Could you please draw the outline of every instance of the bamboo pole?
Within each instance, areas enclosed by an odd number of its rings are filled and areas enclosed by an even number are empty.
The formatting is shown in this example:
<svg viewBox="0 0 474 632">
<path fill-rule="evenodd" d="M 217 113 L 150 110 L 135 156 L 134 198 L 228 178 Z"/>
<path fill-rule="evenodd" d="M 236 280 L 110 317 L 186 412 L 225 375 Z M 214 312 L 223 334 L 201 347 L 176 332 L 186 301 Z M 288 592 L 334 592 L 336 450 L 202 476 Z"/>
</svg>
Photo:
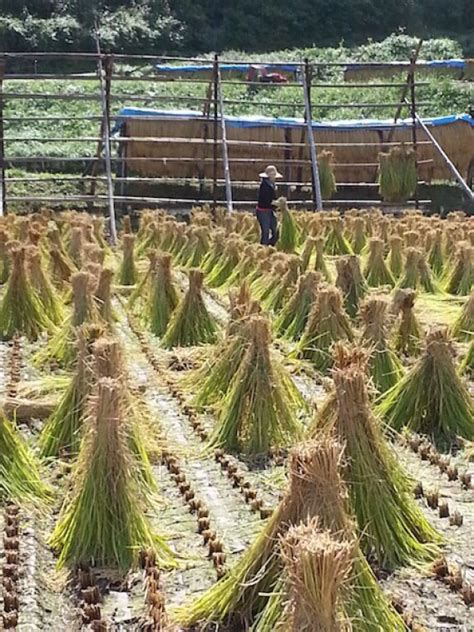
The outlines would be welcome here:
<svg viewBox="0 0 474 632">
<path fill-rule="evenodd" d="M 311 82 L 309 63 L 308 59 L 306 59 L 304 69 L 301 74 L 305 103 L 305 110 L 307 129 L 307 138 L 309 146 L 311 159 L 312 184 L 313 200 L 316 211 L 322 211 L 322 200 L 318 167 L 317 160 L 317 154 L 316 145 L 314 139 L 312 123 L 312 109 L 310 88 Z"/>
<path fill-rule="evenodd" d="M 218 97 L 219 93 L 218 86 L 218 60 L 214 59 L 213 70 L 213 155 L 212 159 L 213 165 L 213 197 L 212 212 L 214 217 L 215 217 L 217 202 L 217 180 L 218 158 Z"/>
<path fill-rule="evenodd" d="M 110 237 L 112 245 L 116 246 L 117 242 L 116 220 L 115 218 L 114 195 L 111 162 L 110 129 L 109 112 L 107 98 L 106 80 L 104 74 L 103 58 L 101 54 L 99 36 L 97 30 L 95 36 L 98 56 L 97 63 L 99 77 L 102 111 L 104 120 L 103 131 L 103 139 L 106 175 L 107 181 L 107 197 L 109 214 L 110 230 Z"/>
<path fill-rule="evenodd" d="M 415 155 L 415 165 L 417 175 L 418 173 L 418 159 L 417 136 L 416 110 L 417 106 L 416 104 L 415 81 L 416 58 L 414 52 L 410 58 L 410 70 L 409 74 L 410 92 L 410 113 L 412 120 L 412 125 L 411 129 L 412 133 L 412 144 Z M 414 196 L 415 206 L 418 210 L 419 207 L 418 192 L 418 186 L 417 185 Z"/>
<path fill-rule="evenodd" d="M 4 108 L 3 91 L 3 83 L 6 63 L 6 59 L 0 59 L 0 217 L 3 217 L 7 213 L 6 198 L 5 162 L 4 126 L 4 121 L 3 112 Z"/>
<path fill-rule="evenodd" d="M 220 83 L 221 77 L 220 72 L 218 55 L 216 54 L 214 59 L 216 68 L 217 78 L 217 94 L 218 98 L 221 127 L 222 155 L 225 178 L 226 200 L 226 204 L 228 213 L 233 213 L 232 188 L 229 163 L 227 140 L 226 125 L 224 115 L 224 109 L 222 91 Z"/>
</svg>

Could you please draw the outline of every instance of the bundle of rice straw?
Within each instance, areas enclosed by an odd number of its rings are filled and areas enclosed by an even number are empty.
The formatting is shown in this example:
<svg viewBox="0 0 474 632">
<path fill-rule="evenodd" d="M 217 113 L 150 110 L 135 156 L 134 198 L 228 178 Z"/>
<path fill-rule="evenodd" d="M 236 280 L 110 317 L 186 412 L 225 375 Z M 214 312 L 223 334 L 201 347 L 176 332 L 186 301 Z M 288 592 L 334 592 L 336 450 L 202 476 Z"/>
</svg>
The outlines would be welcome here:
<svg viewBox="0 0 474 632">
<path fill-rule="evenodd" d="M 100 271 L 98 284 L 95 290 L 94 297 L 98 310 L 100 316 L 103 322 L 111 326 L 116 318 L 113 311 L 112 304 L 112 282 L 114 275 L 112 268 L 102 268 Z"/>
<path fill-rule="evenodd" d="M 278 284 L 264 298 L 260 298 L 264 309 L 278 313 L 281 309 L 298 280 L 301 268 L 301 261 L 299 257 L 290 254 L 287 259 L 287 270 Z"/>
<path fill-rule="evenodd" d="M 212 243 L 208 252 L 201 263 L 200 268 L 206 275 L 209 274 L 220 261 L 224 254 L 227 243 L 227 238 L 224 230 L 218 229 L 214 231 Z"/>
<path fill-rule="evenodd" d="M 27 276 L 25 266 L 25 247 L 14 247 L 10 249 L 11 262 L 11 270 L 0 305 L 0 340 L 10 340 L 17 334 L 26 336 L 30 340 L 36 340 L 42 332 L 52 333 L 55 329 L 54 325 L 45 312 L 39 297 Z"/>
<path fill-rule="evenodd" d="M 417 185 L 417 178 L 416 155 L 413 149 L 402 146 L 395 146 L 387 153 L 383 152 L 379 153 L 379 188 L 381 196 L 385 202 L 394 203 L 402 203 L 407 201 L 414 195 Z"/>
<path fill-rule="evenodd" d="M 337 275 L 336 282 L 336 286 L 341 290 L 344 301 L 345 308 L 348 314 L 353 318 L 357 315 L 360 303 L 367 293 L 368 289 L 367 284 L 362 274 L 360 267 L 360 261 L 357 255 L 340 257 L 336 262 Z"/>
<path fill-rule="evenodd" d="M 159 251 L 151 250 L 147 252 L 147 256 L 149 263 L 146 271 L 131 293 L 127 304 L 128 308 L 134 312 L 140 312 L 143 308 L 149 298 L 153 279 L 156 270 L 157 260 L 159 255 Z"/>
<path fill-rule="evenodd" d="M 417 289 L 430 293 L 436 293 L 438 289 L 422 252 L 416 248 L 408 247 L 406 251 L 405 269 L 402 277 L 399 282 L 399 287 Z"/>
<path fill-rule="evenodd" d="M 396 325 L 393 340 L 393 344 L 394 350 L 408 356 L 417 356 L 421 347 L 421 338 L 422 336 L 419 325 L 414 312 L 414 306 L 416 294 L 414 290 L 409 289 L 398 289 L 393 299 L 392 310 L 395 315 L 400 315 L 398 324 Z"/>
<path fill-rule="evenodd" d="M 324 239 L 320 237 L 315 238 L 315 250 L 316 254 L 315 261 L 314 270 L 319 273 L 323 276 L 327 283 L 331 283 L 332 279 L 325 260 L 324 253 Z"/>
<path fill-rule="evenodd" d="M 170 566 L 174 563 L 172 553 L 162 538 L 154 534 L 145 513 L 146 499 L 143 493 L 141 478 L 128 445 L 120 382 L 104 377 L 98 383 L 96 393 L 89 402 L 88 426 L 72 476 L 72 491 L 63 504 L 59 518 L 49 543 L 59 554 L 58 566 L 69 564 L 95 564 L 100 566 L 115 567 L 125 570 L 136 563 L 139 549 L 146 548 L 154 551 L 160 566 Z"/>
<path fill-rule="evenodd" d="M 474 335 L 474 290 L 465 302 L 459 315 L 450 328 L 450 335 L 460 341 L 470 341 Z"/>
<path fill-rule="evenodd" d="M 152 333 L 159 337 L 163 336 L 167 328 L 171 317 L 178 303 L 178 293 L 172 278 L 171 267 L 171 255 L 167 254 L 158 256 L 156 268 L 151 279 L 149 296 L 143 312 L 144 320 Z"/>
<path fill-rule="evenodd" d="M 458 244 L 455 260 L 447 275 L 445 286 L 446 291 L 451 294 L 464 295 L 468 295 L 472 290 L 474 282 L 474 248 L 467 242 L 462 242 Z"/>
<path fill-rule="evenodd" d="M 383 393 L 396 384 L 403 374 L 403 367 L 397 356 L 389 347 L 387 339 L 387 318 L 388 302 L 383 298 L 369 298 L 361 307 L 361 318 L 364 326 L 361 338 L 361 344 L 369 350 L 369 373 L 376 389 L 379 393 Z"/>
<path fill-rule="evenodd" d="M 382 416 L 390 426 L 399 431 L 405 426 L 414 432 L 426 433 L 442 443 L 451 442 L 460 436 L 470 440 L 474 439 L 474 404 L 467 387 L 458 376 L 453 359 L 453 352 L 446 328 L 434 328 L 427 334 L 424 352 L 417 362 L 393 388 L 387 392 L 378 409 Z"/>
<path fill-rule="evenodd" d="M 224 578 L 209 589 L 193 603 L 179 608 L 177 614 L 178 621 L 184 628 L 211 623 L 224 623 L 239 630 L 248 629 L 256 622 L 253 628 L 256 632 L 266 632 L 279 629 L 280 620 L 285 618 L 287 602 L 284 591 L 284 560 L 279 553 L 279 543 L 291 528 L 317 517 L 320 528 L 329 530 L 342 541 L 354 543 L 354 525 L 348 510 L 347 491 L 340 474 L 342 467 L 340 446 L 330 439 L 323 438 L 297 447 L 291 452 L 289 462 L 289 483 L 286 493 L 270 519 L 252 544 Z M 385 598 L 365 558 L 356 545 L 354 550 L 352 571 L 347 581 L 344 602 L 345 615 L 353 622 L 353 632 L 405 631 L 405 627 L 402 620 Z"/>
<path fill-rule="evenodd" d="M 467 351 L 462 361 L 460 367 L 460 371 L 459 369 L 461 375 L 467 375 L 472 378 L 474 375 L 474 340 L 472 340 L 468 347 Z"/>
<path fill-rule="evenodd" d="M 260 316 L 254 316 L 249 321 L 248 330 L 250 334 L 249 344 L 229 387 L 228 392 L 222 403 L 217 423 L 211 437 L 209 445 L 231 451 L 238 451 L 250 456 L 267 454 L 270 448 L 278 448 L 287 447 L 301 435 L 301 428 L 297 418 L 297 413 L 303 406 L 303 400 L 292 380 L 280 363 L 270 352 L 271 340 L 268 320 Z"/>
<path fill-rule="evenodd" d="M 344 447 L 347 465 L 344 471 L 344 477 L 348 484 L 352 507 L 356 516 L 364 552 L 368 555 L 374 555 L 382 567 L 392 569 L 401 565 L 422 564 L 434 559 L 439 552 L 440 537 L 424 517 L 412 495 L 413 481 L 399 465 L 397 457 L 385 440 L 379 421 L 371 412 L 366 382 L 366 368 L 362 362 L 353 362 L 346 367 L 334 369 L 335 398 L 330 394 L 332 405 L 324 410 L 324 415 L 320 414 L 316 426 L 317 433 L 326 433 L 330 436 L 336 436 Z"/>
<path fill-rule="evenodd" d="M 327 219 L 328 227 L 328 232 L 326 236 L 325 249 L 327 254 L 332 255 L 348 255 L 352 254 L 352 247 L 343 234 L 344 226 L 342 219 L 339 217 L 333 217 Z"/>
<path fill-rule="evenodd" d="M 389 240 L 390 248 L 389 253 L 387 259 L 388 266 L 394 278 L 397 279 L 399 278 L 403 270 L 403 264 L 402 245 L 403 241 L 401 237 L 397 235 L 392 235 Z"/>
<path fill-rule="evenodd" d="M 227 280 L 237 266 L 240 260 L 240 254 L 241 244 L 239 239 L 234 238 L 230 239 L 225 247 L 223 255 L 213 268 L 208 274 L 207 279 L 207 285 L 212 288 L 216 288 L 222 286 Z"/>
<path fill-rule="evenodd" d="M 364 275 L 369 286 L 376 287 L 386 285 L 393 287 L 395 284 L 395 279 L 384 260 L 384 243 L 381 239 L 373 238 L 369 242 L 369 255 L 364 273 Z"/>
<path fill-rule="evenodd" d="M 122 239 L 123 255 L 118 278 L 120 286 L 130 286 L 135 284 L 137 280 L 137 274 L 134 256 L 134 251 L 135 237 L 129 234 L 125 234 Z"/>
<path fill-rule="evenodd" d="M 352 247 L 354 254 L 361 254 L 365 247 L 366 243 L 365 222 L 362 217 L 355 217 L 352 226 Z"/>
<path fill-rule="evenodd" d="M 321 275 L 313 271 L 309 271 L 299 277 L 297 286 L 292 295 L 280 312 L 274 322 L 274 326 L 275 330 L 279 336 L 283 336 L 295 341 L 299 339 L 305 329 L 311 309 L 316 299 L 317 291 L 321 281 Z"/>
<path fill-rule="evenodd" d="M 189 274 L 189 287 L 183 298 L 172 314 L 165 333 L 162 339 L 162 344 L 165 348 L 170 349 L 176 346 L 191 346 L 215 342 L 217 338 L 217 325 L 215 319 L 207 310 L 202 293 L 203 273 L 197 269 L 190 269 Z"/>
<path fill-rule="evenodd" d="M 438 228 L 430 233 L 431 237 L 431 243 L 428 254 L 428 263 L 434 275 L 439 278 L 442 274 L 445 268 L 445 265 L 443 251 L 443 234 L 442 229 Z"/>
<path fill-rule="evenodd" d="M 342 307 L 342 295 L 338 289 L 330 286 L 321 286 L 318 291 L 316 300 L 310 312 L 306 327 L 297 345 L 296 350 L 297 355 L 310 361 L 316 369 L 324 373 L 332 366 L 331 348 L 334 343 L 340 340 L 353 340 L 353 334 L 350 322 Z"/>
<path fill-rule="evenodd" d="M 314 250 L 316 245 L 316 239 L 310 236 L 305 239 L 302 252 L 300 256 L 301 260 L 301 268 L 302 272 L 306 271 L 308 267 Z"/>
<path fill-rule="evenodd" d="M 295 219 L 288 207 L 287 199 L 281 196 L 275 203 L 277 210 L 281 212 L 281 219 L 280 234 L 277 246 L 278 250 L 288 253 L 294 253 L 296 249 L 299 239 L 299 233 L 297 224 Z"/>
<path fill-rule="evenodd" d="M 0 284 L 4 284 L 7 280 L 9 275 L 10 269 L 10 259 L 7 244 L 9 240 L 8 234 L 0 227 Z"/>
</svg>

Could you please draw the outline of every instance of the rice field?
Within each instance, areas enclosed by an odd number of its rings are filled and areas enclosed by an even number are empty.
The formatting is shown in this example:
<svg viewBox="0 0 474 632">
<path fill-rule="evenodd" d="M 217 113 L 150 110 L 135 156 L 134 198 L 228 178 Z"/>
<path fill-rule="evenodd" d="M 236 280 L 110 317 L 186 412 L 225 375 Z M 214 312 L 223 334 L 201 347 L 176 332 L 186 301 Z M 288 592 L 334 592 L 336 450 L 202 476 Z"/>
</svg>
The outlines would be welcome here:
<svg viewBox="0 0 474 632">
<path fill-rule="evenodd" d="M 443 219 L 409 211 L 396 218 L 376 210 L 320 213 L 295 212 L 282 200 L 279 206 L 281 236 L 276 247 L 260 246 L 257 220 L 251 214 L 196 208 L 186 223 L 162 211 L 141 211 L 136 231 L 129 217 L 120 220 L 118 247 L 110 246 L 105 218 L 85 213 L 44 211 L 0 219 L 0 531 L 0 554 L 2 630 L 239 631 L 367 631 L 473 630 L 474 562 L 471 543 L 474 524 L 474 292 L 474 222 L 460 212 Z"/>
</svg>

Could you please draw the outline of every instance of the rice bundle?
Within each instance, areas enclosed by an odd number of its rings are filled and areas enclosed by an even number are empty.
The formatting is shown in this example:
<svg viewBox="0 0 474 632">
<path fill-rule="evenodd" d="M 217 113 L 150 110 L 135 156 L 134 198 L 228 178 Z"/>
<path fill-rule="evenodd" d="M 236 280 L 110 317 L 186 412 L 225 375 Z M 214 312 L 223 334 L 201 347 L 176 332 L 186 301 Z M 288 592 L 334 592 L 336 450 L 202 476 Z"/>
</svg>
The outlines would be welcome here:
<svg viewBox="0 0 474 632">
<path fill-rule="evenodd" d="M 367 284 L 362 274 L 360 267 L 360 261 L 357 255 L 340 257 L 336 262 L 337 275 L 336 282 L 336 286 L 341 290 L 344 301 L 345 308 L 348 314 L 353 318 L 357 315 L 360 303 L 367 293 L 368 289 Z"/>
<path fill-rule="evenodd" d="M 474 292 L 471 293 L 467 300 L 466 300 L 458 317 L 452 325 L 450 329 L 450 334 L 458 340 L 461 341 L 468 341 L 472 339 L 474 335 Z"/>
<path fill-rule="evenodd" d="M 287 270 L 288 255 L 280 254 L 279 258 L 276 257 L 264 259 L 261 264 L 259 274 L 255 279 L 251 286 L 253 296 L 263 303 L 272 293 L 279 291 L 281 284 L 282 278 L 285 274 Z"/>
<path fill-rule="evenodd" d="M 468 347 L 467 351 L 461 363 L 459 371 L 461 375 L 467 375 L 472 378 L 474 375 L 474 340 L 472 340 Z"/>
<path fill-rule="evenodd" d="M 445 288 L 448 293 L 460 295 L 468 295 L 472 290 L 474 282 L 474 248 L 467 242 L 460 242 L 458 247 L 455 261 L 447 276 Z"/>
<path fill-rule="evenodd" d="M 149 261 L 148 267 L 145 273 L 136 285 L 129 297 L 127 305 L 129 309 L 135 312 L 142 308 L 149 296 L 152 284 L 153 277 L 156 269 L 157 259 L 160 252 L 152 250 L 147 252 L 147 257 Z"/>
<path fill-rule="evenodd" d="M 339 217 L 332 217 L 327 220 L 329 228 L 326 236 L 325 249 L 326 253 L 330 255 L 349 255 L 353 254 L 352 248 L 350 244 L 343 234 L 344 226 L 342 219 Z"/>
<path fill-rule="evenodd" d="M 330 368 L 332 361 L 330 350 L 333 344 L 340 340 L 353 340 L 353 334 L 349 320 L 342 307 L 342 295 L 337 288 L 327 286 L 319 288 L 316 300 L 310 312 L 306 327 L 297 345 L 296 350 L 297 355 L 310 361 L 316 369 L 324 373 Z"/>
<path fill-rule="evenodd" d="M 407 288 L 418 289 L 430 293 L 436 293 L 438 288 L 431 274 L 431 272 L 421 251 L 415 248 L 410 247 L 406 249 L 406 256 L 404 273 L 399 283 L 399 288 Z"/>
<path fill-rule="evenodd" d="M 384 393 L 397 383 L 403 374 L 403 367 L 397 356 L 389 347 L 387 340 L 387 329 L 386 325 L 388 304 L 384 298 L 373 298 L 367 300 L 361 307 L 361 317 L 364 326 L 360 342 L 369 350 L 369 360 L 368 364 L 369 372 L 376 390 L 380 393 Z"/>
<path fill-rule="evenodd" d="M 239 253 L 240 243 L 238 239 L 232 239 L 228 241 L 222 256 L 208 275 L 207 280 L 207 285 L 212 288 L 216 288 L 222 286 L 227 280 L 237 266 L 240 260 L 240 251 Z"/>
<path fill-rule="evenodd" d="M 395 285 L 395 281 L 394 277 L 384 261 L 384 243 L 381 239 L 373 238 L 369 242 L 369 255 L 364 273 L 368 286 L 375 287 L 386 285 L 393 287 Z"/>
<path fill-rule="evenodd" d="M 70 495 L 64 503 L 57 523 L 50 540 L 51 546 L 59 552 L 58 565 L 88 563 L 126 570 L 137 561 L 138 551 L 145 547 L 154 552 L 160 566 L 173 564 L 172 553 L 162 538 L 155 535 L 144 512 L 146 499 L 141 488 L 141 479 L 128 445 L 125 427 L 124 413 L 119 381 L 103 377 L 98 384 L 96 396 L 91 398 L 87 432 L 82 443 L 77 463 L 72 474 L 73 487 Z"/>
<path fill-rule="evenodd" d="M 65 368 L 71 366 L 75 359 L 75 344 L 77 337 L 77 328 L 83 324 L 101 324 L 101 319 L 91 291 L 92 279 L 88 273 L 80 271 L 73 274 L 71 279 L 72 287 L 73 311 L 64 324 L 54 335 L 45 346 L 36 353 L 33 360 L 36 367 L 51 363 L 56 363 Z"/>
<path fill-rule="evenodd" d="M 416 155 L 413 149 L 402 146 L 395 146 L 387 153 L 383 152 L 379 153 L 379 190 L 382 197 L 385 202 L 394 203 L 402 203 L 407 201 L 414 195 L 417 185 L 417 178 Z"/>
<path fill-rule="evenodd" d="M 431 237 L 431 243 L 428 254 L 428 263 L 434 275 L 439 278 L 443 273 L 445 266 L 443 252 L 443 234 L 442 230 L 438 228 L 430 233 Z"/>
<path fill-rule="evenodd" d="M 333 413 L 320 418 L 318 430 L 336 436 L 344 446 L 347 463 L 344 476 L 348 484 L 351 501 L 357 521 L 365 554 L 374 554 L 379 564 L 386 568 L 394 568 L 398 566 L 423 563 L 433 559 L 439 552 L 437 545 L 441 539 L 427 521 L 412 496 L 413 482 L 399 465 L 396 456 L 386 442 L 379 423 L 371 412 L 366 384 L 366 373 L 362 365 L 352 364 L 347 367 L 333 370 L 335 389 L 335 408 Z"/>
<path fill-rule="evenodd" d="M 303 250 L 302 250 L 300 258 L 301 258 L 301 267 L 302 273 L 306 271 L 309 265 L 311 257 L 315 248 L 316 243 L 316 239 L 313 237 L 307 237 L 304 242 Z"/>
<path fill-rule="evenodd" d="M 26 336 L 30 340 L 36 340 L 42 332 L 54 332 L 54 325 L 45 312 L 38 296 L 27 277 L 25 266 L 25 248 L 14 248 L 10 251 L 12 267 L 0 305 L 0 340 L 10 340 L 17 334 Z"/>
<path fill-rule="evenodd" d="M 43 309 L 43 312 L 49 321 L 51 321 L 54 325 L 58 325 L 62 323 L 64 316 L 64 312 L 62 303 L 59 299 L 57 294 L 49 279 L 44 272 L 40 252 L 36 246 L 29 246 L 27 255 L 28 271 L 31 284 L 37 295 Z"/>
<path fill-rule="evenodd" d="M 119 272 L 119 285 L 126 286 L 134 285 L 137 280 L 137 274 L 134 257 L 134 250 L 135 238 L 133 235 L 125 234 L 122 239 L 123 252 L 123 256 Z"/>
<path fill-rule="evenodd" d="M 7 244 L 9 240 L 6 232 L 0 228 L 0 284 L 4 284 L 7 280 L 9 275 L 10 269 L 10 259 Z"/>
<path fill-rule="evenodd" d="M 77 344 L 77 361 L 74 373 L 68 385 L 65 389 L 55 410 L 50 416 L 43 427 L 39 439 L 40 453 L 43 458 L 57 457 L 66 455 L 70 456 L 78 453 L 82 436 L 82 428 L 86 402 L 93 381 L 92 362 L 92 347 L 94 342 L 102 333 L 101 328 L 96 326 L 82 326 L 79 330 Z"/>
<path fill-rule="evenodd" d="M 178 303 L 178 294 L 172 278 L 171 269 L 171 255 L 166 254 L 158 257 L 156 268 L 150 283 L 151 287 L 149 296 L 144 311 L 144 319 L 151 332 L 155 335 L 159 337 L 163 336 L 168 326 L 171 316 L 175 309 Z"/>
<path fill-rule="evenodd" d="M 208 252 L 204 258 L 200 266 L 201 269 L 206 275 L 209 274 L 220 261 L 224 254 L 227 243 L 225 231 L 221 229 L 217 229 L 214 233 L 212 243 Z"/>
<path fill-rule="evenodd" d="M 293 255 L 289 255 L 287 261 L 287 270 L 280 282 L 272 290 L 268 295 L 260 298 L 263 306 L 266 310 L 278 313 L 281 309 L 287 298 L 291 290 L 297 282 L 301 266 L 301 262 L 300 258 Z"/>
<path fill-rule="evenodd" d="M 303 401 L 291 378 L 277 360 L 271 356 L 270 349 L 271 342 L 268 320 L 260 316 L 253 316 L 249 322 L 250 339 L 247 349 L 233 378 L 226 396 L 223 400 L 217 423 L 210 439 L 210 446 L 244 453 L 251 456 L 267 454 L 270 448 L 288 447 L 301 433 L 301 428 L 297 418 L 297 412 L 303 406 Z"/>
<path fill-rule="evenodd" d="M 396 326 L 393 339 L 393 344 L 394 350 L 405 355 L 410 356 L 418 355 L 421 347 L 421 333 L 419 325 L 414 312 L 414 306 L 416 294 L 414 290 L 410 289 L 398 289 L 393 300 L 393 310 L 395 314 L 400 314 L 399 322 Z"/>
<path fill-rule="evenodd" d="M 6 417 L 0 409 L 0 498 L 3 503 L 10 501 L 20 503 L 36 503 L 49 497 L 49 489 L 42 480 L 36 460 L 21 437 L 16 428 Z"/>
<path fill-rule="evenodd" d="M 363 217 L 355 217 L 352 226 L 352 243 L 351 243 L 354 254 L 361 254 L 365 247 L 366 243 L 365 223 Z"/>
<path fill-rule="evenodd" d="M 403 264 L 402 245 L 403 241 L 401 237 L 397 235 L 392 235 L 389 240 L 390 248 L 389 253 L 387 259 L 388 266 L 394 278 L 398 279 L 402 273 L 403 269 Z"/>
<path fill-rule="evenodd" d="M 318 166 L 321 195 L 323 199 L 327 200 L 331 198 L 337 190 L 336 182 L 334 173 L 333 162 L 334 155 L 331 151 L 323 150 L 318 153 Z"/>
<path fill-rule="evenodd" d="M 474 404 L 466 386 L 458 376 L 453 359 L 453 353 L 446 328 L 435 328 L 427 334 L 424 352 L 417 362 L 408 372 L 385 396 L 379 406 L 379 412 L 390 426 L 399 431 L 406 425 L 413 432 L 426 433 L 443 442 L 450 442 L 460 436 L 470 440 L 474 439 Z"/>
<path fill-rule="evenodd" d="M 162 244 L 160 237 L 160 231 L 157 224 L 155 222 L 151 222 L 146 229 L 143 239 L 140 239 L 139 243 L 136 248 L 136 256 L 141 257 L 146 254 L 148 250 L 155 250 L 161 248 L 166 251 L 168 249 L 164 239 Z M 169 238 L 171 241 L 172 237 L 172 233 Z"/>
<path fill-rule="evenodd" d="M 316 298 L 317 292 L 321 279 L 321 275 L 316 272 L 310 271 L 299 277 L 297 286 L 293 294 L 281 311 L 274 323 L 275 330 L 279 336 L 284 336 L 295 341 L 299 339 L 303 332 L 306 326 L 312 306 Z"/>
<path fill-rule="evenodd" d="M 170 349 L 176 346 L 190 346 L 215 342 L 217 338 L 217 325 L 213 316 L 209 314 L 202 295 L 203 273 L 197 269 L 190 269 L 189 274 L 189 287 L 184 297 L 174 311 L 162 340 L 162 344 L 165 348 Z"/>
<path fill-rule="evenodd" d="M 113 269 L 107 268 L 102 268 L 99 275 L 99 280 L 94 295 L 94 299 L 98 309 L 99 315 L 103 322 L 112 325 L 115 319 L 115 318 L 112 306 L 112 282 L 114 275 Z"/>
<path fill-rule="evenodd" d="M 69 261 L 62 250 L 53 246 L 50 251 L 50 267 L 53 283 L 61 290 L 65 288 L 70 281 L 72 275 L 76 269 L 73 263 Z"/>
<path fill-rule="evenodd" d="M 68 255 L 78 270 L 82 266 L 83 248 L 83 232 L 81 227 L 72 227 L 68 249 Z"/>
<path fill-rule="evenodd" d="M 320 237 L 315 239 L 315 251 L 316 253 L 314 269 L 315 271 L 320 273 L 328 283 L 331 283 L 332 279 L 326 263 L 324 255 L 324 251 L 325 243 L 323 238 Z"/>
<path fill-rule="evenodd" d="M 179 608 L 177 613 L 179 623 L 186 628 L 200 624 L 224 622 L 235 629 L 249 629 L 256 620 L 254 632 L 266 632 L 277 629 L 281 618 L 285 619 L 286 600 L 283 593 L 284 561 L 279 553 L 279 543 L 292 527 L 316 517 L 321 528 L 328 529 L 342 541 L 354 543 L 354 527 L 348 511 L 347 491 L 341 479 L 341 448 L 334 441 L 324 438 L 296 448 L 291 452 L 289 462 L 289 483 L 286 493 L 268 522 L 254 541 L 224 579 L 210 588 L 192 604 Z M 385 598 L 368 564 L 359 549 L 355 547 L 352 572 L 348 581 L 344 601 L 347 615 L 353 623 L 354 632 L 379 632 L 383 630 L 401 632 L 406 630 L 402 620 Z"/>
<path fill-rule="evenodd" d="M 277 208 L 281 213 L 281 221 L 280 234 L 277 245 L 278 250 L 288 253 L 294 253 L 299 239 L 299 233 L 297 224 L 293 216 L 288 207 L 287 199 L 283 197 L 280 197 L 275 204 Z"/>
<path fill-rule="evenodd" d="M 245 279 L 255 270 L 256 266 L 255 254 L 256 252 L 253 244 L 244 247 L 241 258 L 239 263 L 223 285 L 222 287 L 230 288 L 238 284 Z"/>
</svg>

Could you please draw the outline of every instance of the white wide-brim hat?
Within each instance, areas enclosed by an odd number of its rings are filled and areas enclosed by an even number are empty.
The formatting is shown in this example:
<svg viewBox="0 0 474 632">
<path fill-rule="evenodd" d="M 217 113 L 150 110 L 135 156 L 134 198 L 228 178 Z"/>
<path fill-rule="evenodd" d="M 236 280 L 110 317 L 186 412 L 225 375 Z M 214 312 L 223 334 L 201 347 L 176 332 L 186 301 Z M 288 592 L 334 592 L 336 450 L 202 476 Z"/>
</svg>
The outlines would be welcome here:
<svg viewBox="0 0 474 632">
<path fill-rule="evenodd" d="M 283 178 L 282 174 L 280 174 L 276 167 L 274 165 L 270 165 L 266 167 L 265 171 L 261 172 L 258 177 L 264 178 L 273 177 L 279 179 Z"/>
</svg>

